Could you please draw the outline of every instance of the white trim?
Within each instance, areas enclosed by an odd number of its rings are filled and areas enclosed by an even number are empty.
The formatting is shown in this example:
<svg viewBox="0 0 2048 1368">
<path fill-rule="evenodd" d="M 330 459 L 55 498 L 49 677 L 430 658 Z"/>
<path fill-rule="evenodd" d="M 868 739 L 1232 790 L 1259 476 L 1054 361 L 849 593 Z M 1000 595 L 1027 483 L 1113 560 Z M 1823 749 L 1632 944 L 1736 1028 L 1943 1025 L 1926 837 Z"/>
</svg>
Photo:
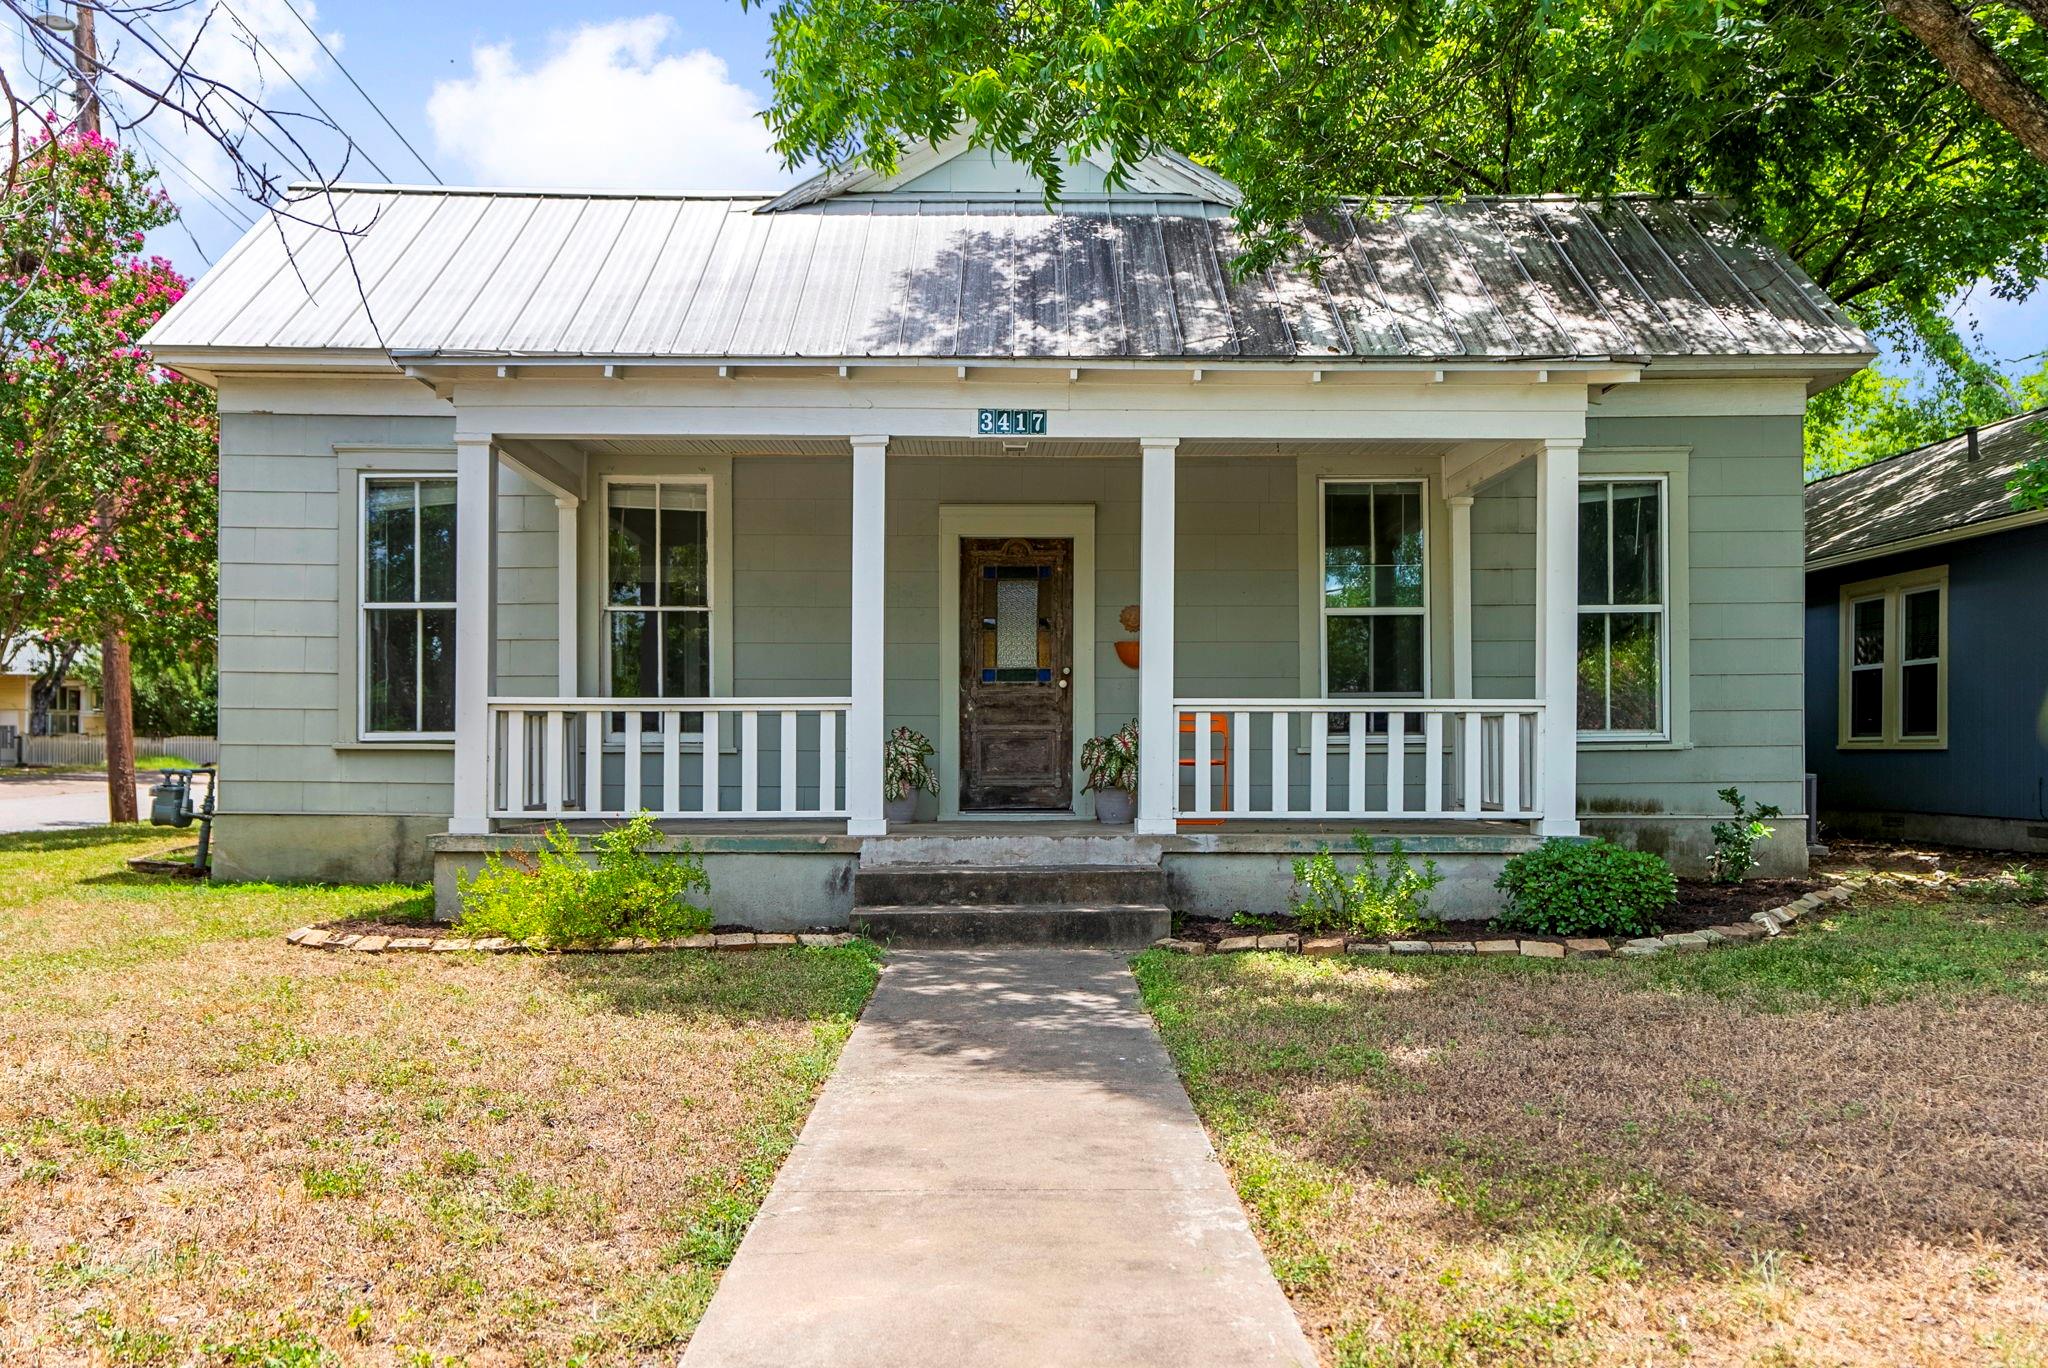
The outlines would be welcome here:
<svg viewBox="0 0 2048 1368">
<path fill-rule="evenodd" d="M 458 836 L 488 833 L 491 796 L 493 790 L 489 698 L 495 693 L 498 465 L 494 444 L 487 439 L 457 440 L 457 602 L 468 606 L 458 609 L 456 621 L 456 682 L 454 755 L 449 832 Z"/>
<path fill-rule="evenodd" d="M 848 836 L 880 836 L 888 831 L 883 812 L 883 749 L 886 732 L 886 588 L 887 436 L 861 435 L 851 439 L 850 678 L 844 765 Z"/>
<path fill-rule="evenodd" d="M 940 584 L 938 685 L 939 731 L 937 742 L 940 788 L 938 803 L 940 820 L 999 820 L 1043 818 L 1045 813 L 963 813 L 959 808 L 961 651 L 960 632 L 960 543 L 963 538 L 1008 536 L 1070 538 L 1074 544 L 1072 583 L 1072 706 L 1074 723 L 1070 759 L 1072 811 L 1080 817 L 1092 814 L 1092 799 L 1081 792 L 1080 748 L 1096 729 L 1096 628 L 1095 507 L 1091 504 L 1023 505 L 942 503 L 939 507 Z"/>
<path fill-rule="evenodd" d="M 1537 452 L 1536 690 L 1545 705 L 1538 736 L 1539 834 L 1547 837 L 1578 835 L 1577 801 L 1576 660 L 1578 577 L 1577 521 L 1581 444 L 1576 441 L 1543 441 Z"/>
<path fill-rule="evenodd" d="M 457 616 L 456 637 L 461 640 L 459 592 L 455 600 L 370 601 L 367 596 L 367 493 L 370 482 L 411 483 L 414 487 L 413 527 L 414 591 L 417 596 L 420 571 L 418 486 L 425 481 L 455 481 L 458 475 L 452 470 L 419 471 L 363 468 L 356 471 L 354 532 L 356 648 L 354 664 L 356 711 L 355 741 L 362 744 L 452 742 L 456 736 L 455 730 L 372 731 L 368 724 L 368 616 L 373 610 L 453 611 Z M 416 718 L 425 700 L 420 695 L 423 635 L 416 631 L 415 664 Z M 459 556 L 464 537 L 458 493 L 456 540 Z M 430 449 L 437 455 L 446 455 L 446 447 Z"/>
<path fill-rule="evenodd" d="M 1842 553 L 1808 560 L 1805 567 L 1808 572 L 1814 572 L 2021 528 L 2048 522 L 2048 508 L 2015 513 L 1883 544 L 1868 549 Z"/>
<path fill-rule="evenodd" d="M 1840 586 L 1838 597 L 1837 689 L 1837 749 L 1847 751 L 1948 750 L 1950 630 L 1949 567 L 1945 564 Z M 1937 666 L 1937 730 L 1931 735 L 1906 735 L 1903 730 L 1903 670 L 1905 666 L 1905 600 L 1913 594 L 1936 591 L 1939 616 L 1939 654 L 1930 661 Z M 1881 681 L 1880 733 L 1874 736 L 1851 735 L 1852 679 L 1857 670 L 1879 669 Z M 1869 601 L 1882 604 L 1883 657 L 1876 666 L 1854 666 L 1854 608 Z M 1909 663 L 1931 663 L 1925 657 Z"/>
<path fill-rule="evenodd" d="M 1177 721 L 1174 710 L 1176 639 L 1176 592 L 1177 438 L 1145 437 L 1141 439 L 1140 568 L 1141 647 L 1139 677 L 1139 783 L 1134 824 L 1138 834 L 1166 835 L 1176 833 L 1179 778 Z"/>
<path fill-rule="evenodd" d="M 1582 473 L 1578 482 L 1581 492 L 1588 484 L 1608 486 L 1608 544 L 1607 555 L 1610 589 L 1613 576 L 1613 486 L 1621 483 L 1657 485 L 1658 504 L 1658 554 L 1659 599 L 1655 604 L 1577 603 L 1575 619 L 1592 612 L 1610 618 L 1621 613 L 1653 614 L 1658 620 L 1659 697 L 1658 704 L 1659 728 L 1648 730 L 1577 729 L 1578 740 L 1585 744 L 1668 742 L 1673 737 L 1673 635 L 1671 562 L 1672 492 L 1670 477 L 1660 473 L 1630 474 Z M 1611 625 L 1610 621 L 1607 710 L 1611 721 Z"/>
</svg>

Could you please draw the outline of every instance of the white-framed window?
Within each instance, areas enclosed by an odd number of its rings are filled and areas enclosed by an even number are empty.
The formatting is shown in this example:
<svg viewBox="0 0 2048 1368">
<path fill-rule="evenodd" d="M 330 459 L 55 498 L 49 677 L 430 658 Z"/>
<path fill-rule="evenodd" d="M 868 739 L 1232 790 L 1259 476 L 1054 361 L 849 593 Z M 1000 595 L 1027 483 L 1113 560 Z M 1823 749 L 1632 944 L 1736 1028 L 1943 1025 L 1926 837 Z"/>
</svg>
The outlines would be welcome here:
<svg viewBox="0 0 2048 1368">
<path fill-rule="evenodd" d="M 712 545 L 710 480 L 700 477 L 615 477 L 605 482 L 606 586 L 603 619 L 607 694 L 613 697 L 709 697 L 712 693 Z"/>
<path fill-rule="evenodd" d="M 85 711 L 83 690 L 80 686 L 60 685 L 55 692 L 48 715 L 49 735 L 76 735 L 81 733 L 83 716 Z"/>
<path fill-rule="evenodd" d="M 1841 595 L 1838 744 L 1844 748 L 1940 748 L 1946 745 L 1947 699 L 1947 566 L 1844 586 Z"/>
<path fill-rule="evenodd" d="M 1427 489 L 1422 480 L 1326 478 L 1319 481 L 1319 545 L 1321 584 L 1321 685 L 1324 698 L 1418 698 L 1426 695 L 1428 684 Z M 1347 731 L 1348 719 L 1339 714 L 1331 719 L 1332 735 Z M 1384 732 L 1384 717 L 1369 718 L 1368 732 Z M 1420 715 L 1409 717 L 1410 729 L 1420 728 Z"/>
<path fill-rule="evenodd" d="M 1596 477 L 1580 481 L 1578 537 L 1579 568 L 1577 729 L 1587 739 L 1660 740 L 1669 734 L 1669 678 L 1667 486 L 1663 477 Z"/>
<path fill-rule="evenodd" d="M 453 738 L 455 706 L 456 482 L 450 473 L 365 473 L 361 476 L 359 621 L 360 729 L 363 739 L 441 740 Z"/>
</svg>

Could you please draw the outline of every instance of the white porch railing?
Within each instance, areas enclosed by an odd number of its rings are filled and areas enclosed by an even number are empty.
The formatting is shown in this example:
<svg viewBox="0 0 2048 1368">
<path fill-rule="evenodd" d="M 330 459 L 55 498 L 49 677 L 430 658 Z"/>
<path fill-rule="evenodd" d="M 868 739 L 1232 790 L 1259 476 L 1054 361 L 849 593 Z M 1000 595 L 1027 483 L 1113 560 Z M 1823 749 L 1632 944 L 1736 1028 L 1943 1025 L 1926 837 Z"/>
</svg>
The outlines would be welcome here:
<svg viewBox="0 0 2048 1368">
<path fill-rule="evenodd" d="M 1271 700 L 1176 700 L 1177 816 L 1184 819 L 1405 820 L 1489 818 L 1528 821 L 1541 817 L 1537 737 L 1544 706 L 1540 702 L 1516 700 L 1402 700 L 1397 704 L 1359 706 L 1364 700 Z"/>
<path fill-rule="evenodd" d="M 625 818 L 645 810 L 662 819 L 844 818 L 844 737 L 848 698 L 685 698 L 623 699 L 539 698 L 489 701 L 489 816 L 494 819 Z"/>
</svg>

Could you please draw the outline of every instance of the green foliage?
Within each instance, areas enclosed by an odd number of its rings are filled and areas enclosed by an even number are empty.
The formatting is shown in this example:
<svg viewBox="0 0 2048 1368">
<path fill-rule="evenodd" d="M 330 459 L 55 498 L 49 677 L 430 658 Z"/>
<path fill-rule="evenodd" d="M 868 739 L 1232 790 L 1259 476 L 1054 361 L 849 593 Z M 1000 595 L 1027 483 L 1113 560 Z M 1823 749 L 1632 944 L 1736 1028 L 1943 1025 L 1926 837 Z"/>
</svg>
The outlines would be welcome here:
<svg viewBox="0 0 2048 1368">
<path fill-rule="evenodd" d="M 2048 407 L 2048 359 L 2032 372 L 2015 376 L 1975 358 L 1951 330 L 1939 347 L 1921 346 L 1904 334 L 1892 338 L 1927 360 L 1930 378 L 1919 382 L 1888 374 L 1875 364 L 1808 402 L 1805 429 L 1806 472 L 1810 479 L 1836 474 L 2036 408 Z"/>
<path fill-rule="evenodd" d="M 1370 836 L 1354 831 L 1350 842 L 1359 853 L 1358 863 L 1348 875 L 1341 870 L 1327 845 L 1320 848 L 1315 856 L 1293 860 L 1295 899 L 1292 910 L 1302 930 L 1312 933 L 1336 932 L 1382 938 L 1413 932 L 1426 924 L 1430 893 L 1444 880 L 1433 860 L 1425 858 L 1420 871 L 1411 865 L 1400 841 L 1391 842 L 1382 873 L 1379 854 Z"/>
<path fill-rule="evenodd" d="M 1083 791 L 1121 790 L 1134 793 L 1138 780 L 1138 758 L 1139 738 L 1137 721 L 1133 718 L 1108 736 L 1093 737 L 1083 743 L 1079 761 L 1087 776 Z"/>
<path fill-rule="evenodd" d="M 1731 786 L 1717 791 L 1717 796 L 1731 808 L 1731 818 L 1714 824 L 1710 830 L 1714 847 L 1710 860 L 1710 869 L 1715 882 L 1732 883 L 1741 881 L 1756 864 L 1755 847 L 1773 835 L 1769 822 L 1783 814 L 1776 805 L 1760 804 L 1750 807 L 1739 790 Z"/>
<path fill-rule="evenodd" d="M 1257 0 L 1049 0 L 1022 6 L 982 0 L 920 5 L 891 0 L 742 0 L 772 9 L 770 127 L 784 156 L 893 169 L 904 149 L 962 132 L 1027 164 L 1054 190 L 1071 170 L 1068 148 L 1101 156 L 1115 181 L 1162 143 L 1234 180 L 1243 193 L 1237 227 L 1261 266 L 1298 248 L 1297 222 L 1343 195 L 1716 193 L 1789 250 L 1813 278 L 1865 322 L 1919 332 L 1943 301 L 1987 277 L 2002 298 L 2025 298 L 2048 271 L 2048 171 L 1961 89 L 1916 38 L 1872 6 L 1816 0 L 1370 0 L 1344 5 L 1267 4 Z M 1970 18 L 2000 60 L 2037 89 L 2048 88 L 2048 33 L 2012 5 L 1977 7 Z"/>
<path fill-rule="evenodd" d="M 547 835 L 547 845 L 534 858 L 487 856 L 484 870 L 461 881 L 463 932 L 476 936 L 502 936 L 525 943 L 560 945 L 625 937 L 665 939 L 708 931 L 713 924 L 710 910 L 687 900 L 691 892 L 709 893 L 709 882 L 699 858 L 688 849 L 657 857 L 645 849 L 661 837 L 650 815 L 643 813 L 595 838 L 596 868 L 584 862 L 574 837 L 558 823 Z"/>
<path fill-rule="evenodd" d="M 898 726 L 886 740 L 884 760 L 884 797 L 892 801 L 899 801 L 918 791 L 938 793 L 938 780 L 928 764 L 935 747 L 920 733 L 906 726 Z"/>
<path fill-rule="evenodd" d="M 1985 903 L 2006 903 L 2024 905 L 2048 902 L 2048 879 L 2023 865 L 2014 864 L 2006 868 L 1999 876 L 1968 881 L 1957 886 L 1957 894 L 1966 901 Z"/>
<path fill-rule="evenodd" d="M 172 650 L 151 642 L 133 653 L 132 696 L 134 733 L 139 736 L 209 736 L 216 735 L 218 679 L 210 643 L 203 642 L 192 648 Z M 100 660 L 96 652 L 81 652 L 69 675 L 97 689 L 101 686 Z"/>
<path fill-rule="evenodd" d="M 2014 511 L 2034 511 L 2048 508 L 2048 457 L 2041 457 L 2022 463 L 2006 486 Z"/>
<path fill-rule="evenodd" d="M 1500 929 L 1561 936 L 1639 936 L 1653 933 L 1658 915 L 1676 903 L 1676 878 L 1664 860 L 1652 853 L 1630 851 L 1605 841 L 1584 841 L 1559 838 L 1509 858 L 1494 886 L 1507 895 L 1507 905 L 1494 921 Z"/>
<path fill-rule="evenodd" d="M 25 143 L 19 166 L 0 196 L 0 507 L 0 639 L 34 626 L 52 639 L 96 642 L 118 625 L 138 649 L 193 650 L 213 635 L 217 508 L 215 407 L 209 390 L 155 364 L 135 343 L 184 293 L 187 283 L 164 259 L 138 256 L 146 232 L 175 220 L 176 212 L 136 154 L 89 132 L 69 129 Z"/>
</svg>

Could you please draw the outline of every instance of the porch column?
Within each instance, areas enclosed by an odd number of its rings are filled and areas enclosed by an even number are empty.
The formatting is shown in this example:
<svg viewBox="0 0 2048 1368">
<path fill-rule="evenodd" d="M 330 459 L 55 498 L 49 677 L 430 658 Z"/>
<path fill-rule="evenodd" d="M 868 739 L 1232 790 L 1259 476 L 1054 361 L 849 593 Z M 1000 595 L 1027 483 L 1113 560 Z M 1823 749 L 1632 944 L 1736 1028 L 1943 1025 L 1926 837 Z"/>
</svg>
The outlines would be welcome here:
<svg viewBox="0 0 2048 1368">
<path fill-rule="evenodd" d="M 1139 715 L 1140 754 L 1135 826 L 1137 833 L 1168 835 L 1175 833 L 1178 778 L 1178 730 L 1174 713 L 1175 633 L 1176 439 L 1142 439 Z"/>
<path fill-rule="evenodd" d="M 882 757 L 885 728 L 885 594 L 886 436 L 861 436 L 852 438 L 852 498 L 850 702 L 846 730 L 845 774 L 848 835 L 884 835 Z"/>
<path fill-rule="evenodd" d="M 1447 495 L 1450 526 L 1450 563 L 1453 696 L 1460 700 L 1473 698 L 1472 611 L 1472 512 L 1474 498 L 1470 494 Z"/>
<path fill-rule="evenodd" d="M 489 830 L 490 750 L 488 699 L 495 684 L 495 594 L 498 457 L 490 437 L 459 435 L 456 440 L 457 503 L 456 554 L 455 727 L 452 812 L 448 830 L 453 834 L 483 834 Z"/>
<path fill-rule="evenodd" d="M 579 694 L 578 648 L 580 643 L 578 622 L 579 606 L 578 574 L 579 560 L 579 500 L 558 498 L 554 501 L 557 512 L 557 694 L 567 699 Z"/>
<path fill-rule="evenodd" d="M 1539 833 L 1546 836 L 1578 835 L 1580 828 L 1577 816 L 1576 659 L 1578 579 L 1578 505 L 1579 441 L 1545 441 L 1538 452 L 1536 651 L 1537 694 L 1545 706 L 1539 736 L 1540 808 Z"/>
</svg>

